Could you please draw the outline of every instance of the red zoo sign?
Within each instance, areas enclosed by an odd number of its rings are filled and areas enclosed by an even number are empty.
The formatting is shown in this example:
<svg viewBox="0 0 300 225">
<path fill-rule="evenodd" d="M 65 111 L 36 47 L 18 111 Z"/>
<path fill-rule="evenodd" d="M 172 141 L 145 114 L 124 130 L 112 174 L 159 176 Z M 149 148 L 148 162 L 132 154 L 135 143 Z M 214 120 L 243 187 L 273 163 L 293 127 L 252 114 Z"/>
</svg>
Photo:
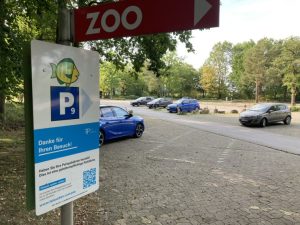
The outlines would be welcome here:
<svg viewBox="0 0 300 225">
<path fill-rule="evenodd" d="M 216 27 L 219 25 L 219 12 L 220 0 L 129 0 L 103 4 L 97 6 L 93 6 L 74 10 L 74 42 L 102 39 L 148 34 L 196 29 Z"/>
</svg>

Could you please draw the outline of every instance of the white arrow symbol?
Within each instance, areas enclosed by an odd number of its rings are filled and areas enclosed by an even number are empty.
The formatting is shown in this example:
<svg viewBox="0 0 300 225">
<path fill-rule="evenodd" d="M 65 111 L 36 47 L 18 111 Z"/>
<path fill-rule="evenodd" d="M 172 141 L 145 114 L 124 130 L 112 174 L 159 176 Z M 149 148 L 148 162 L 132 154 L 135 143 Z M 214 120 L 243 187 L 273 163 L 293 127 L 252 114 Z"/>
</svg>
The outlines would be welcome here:
<svg viewBox="0 0 300 225">
<path fill-rule="evenodd" d="M 83 101 L 82 110 L 82 116 L 84 116 L 84 115 L 88 110 L 92 104 L 92 101 L 87 93 L 82 89 L 81 88 L 83 96 L 82 97 L 82 103 Z"/>
<path fill-rule="evenodd" d="M 211 9 L 212 5 L 205 0 L 194 0 L 194 26 L 205 16 L 207 12 Z"/>
</svg>

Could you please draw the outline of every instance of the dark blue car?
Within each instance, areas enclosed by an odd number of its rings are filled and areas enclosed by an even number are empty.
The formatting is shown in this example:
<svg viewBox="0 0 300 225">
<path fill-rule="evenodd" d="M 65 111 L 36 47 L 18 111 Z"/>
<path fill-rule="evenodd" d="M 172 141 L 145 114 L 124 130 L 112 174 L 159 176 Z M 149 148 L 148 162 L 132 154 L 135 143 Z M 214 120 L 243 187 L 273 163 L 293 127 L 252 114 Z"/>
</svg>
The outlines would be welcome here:
<svg viewBox="0 0 300 225">
<path fill-rule="evenodd" d="M 195 99 L 184 98 L 180 99 L 174 103 L 167 106 L 167 109 L 170 113 L 175 112 L 190 112 L 201 109 L 200 108 L 200 106 L 197 100 Z"/>
<path fill-rule="evenodd" d="M 134 137 L 138 138 L 141 137 L 144 131 L 144 119 L 138 116 L 133 116 L 132 113 L 128 112 L 122 108 L 115 106 L 100 106 L 99 134 L 99 144 L 101 145 L 107 141 L 110 140 L 123 137 Z"/>
</svg>

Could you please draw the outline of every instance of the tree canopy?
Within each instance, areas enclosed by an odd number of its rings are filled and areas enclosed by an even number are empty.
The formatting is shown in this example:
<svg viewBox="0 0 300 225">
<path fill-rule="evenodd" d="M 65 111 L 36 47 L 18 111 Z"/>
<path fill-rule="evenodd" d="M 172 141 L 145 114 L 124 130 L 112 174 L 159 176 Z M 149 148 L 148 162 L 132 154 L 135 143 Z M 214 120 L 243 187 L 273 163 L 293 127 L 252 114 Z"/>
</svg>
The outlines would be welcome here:
<svg viewBox="0 0 300 225">
<path fill-rule="evenodd" d="M 291 103 L 295 105 L 300 87 L 300 37 L 292 37 L 282 40 L 275 40 L 267 38 L 262 39 L 257 42 L 249 41 L 235 45 L 227 41 L 216 43 L 202 68 L 198 71 L 177 57 L 174 52 L 178 42 L 184 43 L 189 51 L 193 51 L 193 47 L 190 42 L 191 31 L 180 32 L 166 33 L 134 37 L 129 37 L 95 41 L 84 43 L 75 43 L 74 45 L 83 48 L 89 48 L 100 52 L 103 74 L 100 85 L 102 91 L 110 96 L 118 94 L 135 96 L 145 94 L 150 94 L 158 96 L 171 96 L 178 97 L 188 95 L 196 97 L 201 96 L 219 99 L 228 98 L 242 98 L 251 99 L 255 96 L 256 100 L 285 100 L 291 96 Z M 90 5 L 96 1 L 84 0 L 56 1 L 46 0 L 42 1 L 36 0 L 1 0 L 0 6 L 0 120 L 3 120 L 5 101 L 23 93 L 23 75 L 24 71 L 22 67 L 23 57 L 22 51 L 31 39 L 35 39 L 55 42 L 57 38 L 57 29 L 58 13 L 60 9 L 65 8 L 71 9 Z"/>
<path fill-rule="evenodd" d="M 300 64 L 299 62 L 300 58 L 299 53 L 300 37 L 291 37 L 283 40 L 275 40 L 267 38 L 263 38 L 256 43 L 252 40 L 234 45 L 227 42 L 217 43 L 213 48 L 209 57 L 199 72 L 200 78 L 200 82 L 207 96 L 214 97 L 220 99 L 224 97 L 248 99 L 252 99 L 255 97 L 256 101 L 275 100 L 285 100 L 290 94 L 292 106 L 296 103 L 297 94 L 299 91 L 300 74 L 299 76 Z"/>
<path fill-rule="evenodd" d="M 61 0 L 56 1 L 46 0 L 42 1 L 36 0 L 23 0 L 19 1 L 7 0 L 2 0 L 0 3 L 0 66 L 0 119 L 3 118 L 5 100 L 22 93 L 23 85 L 22 56 L 23 58 L 22 50 L 27 43 L 33 39 L 44 40 L 52 42 L 56 42 L 56 38 L 58 11 L 62 8 L 66 8 L 71 9 L 86 6 L 96 1 L 76 0 L 67 1 Z M 161 58 L 166 52 L 175 50 L 177 42 L 183 42 L 189 51 L 193 51 L 192 44 L 188 41 L 191 37 L 191 31 L 185 31 L 181 32 L 177 32 L 134 37 L 130 37 L 89 42 L 85 44 L 75 44 L 75 46 L 87 47 L 88 46 L 100 53 L 102 62 L 108 61 L 113 63 L 119 69 L 125 69 L 127 64 L 130 63 L 136 72 L 140 71 L 146 61 L 148 69 L 154 72 L 156 76 L 160 75 L 159 71 L 166 66 Z"/>
</svg>

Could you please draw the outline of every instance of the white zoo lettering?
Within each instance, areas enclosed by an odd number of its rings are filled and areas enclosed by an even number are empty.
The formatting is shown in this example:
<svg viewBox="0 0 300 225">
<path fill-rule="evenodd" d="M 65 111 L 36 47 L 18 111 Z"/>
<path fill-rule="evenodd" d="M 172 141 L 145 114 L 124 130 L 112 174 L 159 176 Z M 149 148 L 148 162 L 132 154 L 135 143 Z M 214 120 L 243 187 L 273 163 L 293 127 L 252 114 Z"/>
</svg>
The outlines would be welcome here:
<svg viewBox="0 0 300 225">
<path fill-rule="evenodd" d="M 100 33 L 100 28 L 94 28 L 95 24 L 100 13 L 98 12 L 94 12 L 96 13 L 88 13 L 86 17 L 87 19 L 91 19 L 91 21 L 88 29 L 86 33 L 87 35 L 92 34 Z"/>
<path fill-rule="evenodd" d="M 126 8 L 122 14 L 122 23 L 124 27 L 128 30 L 132 30 L 138 27 L 140 24 L 142 20 L 142 12 L 140 8 L 136 6 L 130 6 Z M 137 17 L 135 22 L 131 24 L 128 23 L 127 18 L 127 17 L 130 12 L 134 12 L 135 13 Z"/>
<path fill-rule="evenodd" d="M 101 25 L 103 29 L 107 32 L 113 32 L 119 27 L 120 23 L 120 17 L 119 13 L 115 10 L 114 9 L 110 9 L 106 11 L 105 12 L 102 17 L 101 21 Z M 108 16 L 112 15 L 115 19 L 115 23 L 110 27 L 107 25 L 106 20 Z"/>
<path fill-rule="evenodd" d="M 136 6 L 129 6 L 123 11 L 121 17 L 119 13 L 119 12 L 113 9 L 109 9 L 104 12 L 101 18 L 100 24 L 101 28 L 96 26 L 99 25 L 96 23 L 100 15 L 100 12 L 87 13 L 86 18 L 91 20 L 88 28 L 85 35 L 96 34 L 100 33 L 101 29 L 102 28 L 105 32 L 110 33 L 116 31 L 118 27 L 119 27 L 121 23 L 123 27 L 128 30 L 133 30 L 137 28 L 141 24 L 143 16 L 142 12 L 140 8 Z M 136 16 L 136 20 L 131 23 L 128 22 L 127 18 L 129 13 L 134 13 Z M 107 25 L 107 19 L 110 15 L 114 17 L 114 22 L 115 23 L 110 26 Z"/>
</svg>

